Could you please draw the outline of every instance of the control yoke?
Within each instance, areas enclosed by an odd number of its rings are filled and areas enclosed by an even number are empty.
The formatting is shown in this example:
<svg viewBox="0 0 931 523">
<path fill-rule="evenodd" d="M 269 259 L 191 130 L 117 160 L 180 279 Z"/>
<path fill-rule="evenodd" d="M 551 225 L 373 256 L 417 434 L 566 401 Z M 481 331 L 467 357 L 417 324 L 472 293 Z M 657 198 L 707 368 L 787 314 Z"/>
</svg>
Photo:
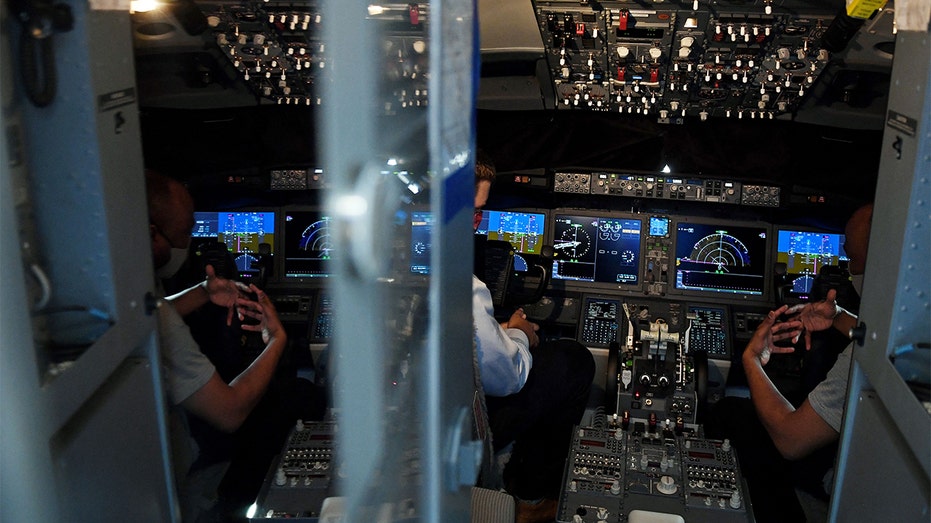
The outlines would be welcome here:
<svg viewBox="0 0 931 523">
<path fill-rule="evenodd" d="M 476 239 L 476 263 L 475 272 L 486 283 L 491 293 L 494 307 L 515 307 L 536 302 L 541 299 L 549 284 L 553 260 L 553 250 L 551 246 L 544 246 L 539 255 L 531 254 L 517 254 L 514 248 L 509 242 L 502 240 L 489 240 L 484 236 L 478 235 Z M 515 260 L 519 255 L 526 264 L 527 271 L 515 269 Z"/>
</svg>

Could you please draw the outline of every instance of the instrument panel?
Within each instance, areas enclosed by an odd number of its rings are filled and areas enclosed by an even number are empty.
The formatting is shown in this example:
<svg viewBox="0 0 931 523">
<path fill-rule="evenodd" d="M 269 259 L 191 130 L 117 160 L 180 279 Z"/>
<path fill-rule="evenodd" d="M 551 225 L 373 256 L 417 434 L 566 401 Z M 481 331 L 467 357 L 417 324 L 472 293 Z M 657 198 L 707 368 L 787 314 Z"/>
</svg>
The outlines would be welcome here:
<svg viewBox="0 0 931 523">
<path fill-rule="evenodd" d="M 757 221 L 725 220 L 694 215 L 601 210 L 556 207 L 485 210 L 489 218 L 478 231 L 514 246 L 514 271 L 548 271 L 548 288 L 536 302 L 521 304 L 530 318 L 594 348 L 625 341 L 628 318 L 633 326 L 646 310 L 640 303 L 664 304 L 669 328 L 694 347 L 707 347 L 711 358 L 726 357 L 730 351 L 720 338 L 730 339 L 729 330 L 747 323 L 731 316 L 734 305 L 750 311 L 770 308 L 775 300 L 807 300 L 812 281 L 825 266 L 844 268 L 843 235 L 836 232 Z M 293 205 L 224 211 L 199 212 L 192 245 L 195 256 L 269 290 L 279 303 L 283 321 L 314 323 L 309 337 L 318 343 L 330 338 L 330 299 L 318 290 L 326 288 L 340 254 L 332 241 L 329 217 L 319 206 Z M 422 286 L 430 280 L 430 211 L 414 207 L 399 215 L 395 227 L 398 233 L 390 252 L 383 252 L 396 283 Z M 225 248 L 231 257 L 225 262 L 217 251 Z"/>
</svg>

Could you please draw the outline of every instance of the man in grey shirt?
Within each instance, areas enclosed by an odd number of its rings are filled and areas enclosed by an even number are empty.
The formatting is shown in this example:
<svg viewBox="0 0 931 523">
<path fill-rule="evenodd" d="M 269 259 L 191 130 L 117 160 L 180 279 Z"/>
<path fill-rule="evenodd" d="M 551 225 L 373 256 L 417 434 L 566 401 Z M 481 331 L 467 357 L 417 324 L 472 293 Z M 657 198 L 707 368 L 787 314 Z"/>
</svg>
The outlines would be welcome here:
<svg viewBox="0 0 931 523">
<path fill-rule="evenodd" d="M 796 483 L 827 497 L 820 480 L 827 465 L 817 465 L 817 458 L 833 459 L 843 417 L 852 352 L 852 344 L 841 353 L 827 375 L 797 408 L 782 394 L 764 370 L 772 355 L 795 352 L 795 347 L 777 343 L 791 340 L 793 346 L 804 334 L 805 348 L 811 349 L 811 333 L 834 328 L 849 341 L 849 332 L 857 323 L 857 316 L 836 304 L 837 290 L 831 289 L 823 301 L 790 307 L 785 305 L 771 312 L 757 329 L 743 352 L 741 360 L 750 393 L 749 401 L 743 398 L 725 398 L 713 407 L 706 433 L 711 437 L 730 438 L 737 450 L 742 469 L 749 485 L 755 516 L 758 521 L 804 521 L 804 515 L 794 491 Z M 873 205 L 865 205 L 855 211 L 847 223 L 844 248 L 850 259 L 849 270 L 854 277 L 864 272 Z M 826 453 L 831 456 L 814 456 Z"/>
</svg>

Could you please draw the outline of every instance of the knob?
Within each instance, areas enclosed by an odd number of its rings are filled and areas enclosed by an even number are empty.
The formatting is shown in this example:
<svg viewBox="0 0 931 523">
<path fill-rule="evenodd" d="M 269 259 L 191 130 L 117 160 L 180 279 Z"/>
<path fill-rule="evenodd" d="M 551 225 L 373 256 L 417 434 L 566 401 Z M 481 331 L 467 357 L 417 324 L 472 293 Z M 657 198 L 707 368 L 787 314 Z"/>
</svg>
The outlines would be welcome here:
<svg viewBox="0 0 931 523">
<path fill-rule="evenodd" d="M 651 377 L 647 374 L 643 374 L 640 378 L 640 382 L 641 384 L 646 386 L 650 385 L 651 381 Z"/>
<path fill-rule="evenodd" d="M 625 58 L 629 55 L 630 51 L 630 49 L 625 46 L 619 46 L 617 49 L 617 53 L 621 58 Z"/>
<path fill-rule="evenodd" d="M 739 491 L 735 490 L 732 494 L 730 498 L 729 503 L 730 507 L 736 509 L 740 508 L 742 502 L 740 496 Z"/>
<path fill-rule="evenodd" d="M 619 494 L 621 490 L 619 480 L 615 479 L 612 483 L 612 484 L 610 488 L 610 492 L 615 495 Z"/>
<path fill-rule="evenodd" d="M 861 322 L 855 327 L 850 329 L 848 334 L 851 339 L 857 342 L 857 346 L 863 346 L 866 334 L 867 328 L 865 323 Z"/>
<path fill-rule="evenodd" d="M 677 486 L 673 477 L 667 475 L 663 475 L 657 484 L 657 488 L 661 493 L 665 494 L 670 495 L 674 494 L 677 490 Z"/>
</svg>

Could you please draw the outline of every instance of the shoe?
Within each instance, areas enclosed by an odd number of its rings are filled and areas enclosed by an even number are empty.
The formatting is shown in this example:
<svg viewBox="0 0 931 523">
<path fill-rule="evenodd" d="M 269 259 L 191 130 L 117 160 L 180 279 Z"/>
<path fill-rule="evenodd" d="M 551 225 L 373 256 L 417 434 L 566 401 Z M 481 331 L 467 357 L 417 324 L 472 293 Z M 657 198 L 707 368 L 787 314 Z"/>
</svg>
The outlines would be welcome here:
<svg viewBox="0 0 931 523">
<path fill-rule="evenodd" d="M 538 502 L 532 502 L 517 500 L 516 509 L 516 523 L 551 523 L 556 520 L 557 510 L 557 504 L 556 500 L 544 498 Z"/>
</svg>

